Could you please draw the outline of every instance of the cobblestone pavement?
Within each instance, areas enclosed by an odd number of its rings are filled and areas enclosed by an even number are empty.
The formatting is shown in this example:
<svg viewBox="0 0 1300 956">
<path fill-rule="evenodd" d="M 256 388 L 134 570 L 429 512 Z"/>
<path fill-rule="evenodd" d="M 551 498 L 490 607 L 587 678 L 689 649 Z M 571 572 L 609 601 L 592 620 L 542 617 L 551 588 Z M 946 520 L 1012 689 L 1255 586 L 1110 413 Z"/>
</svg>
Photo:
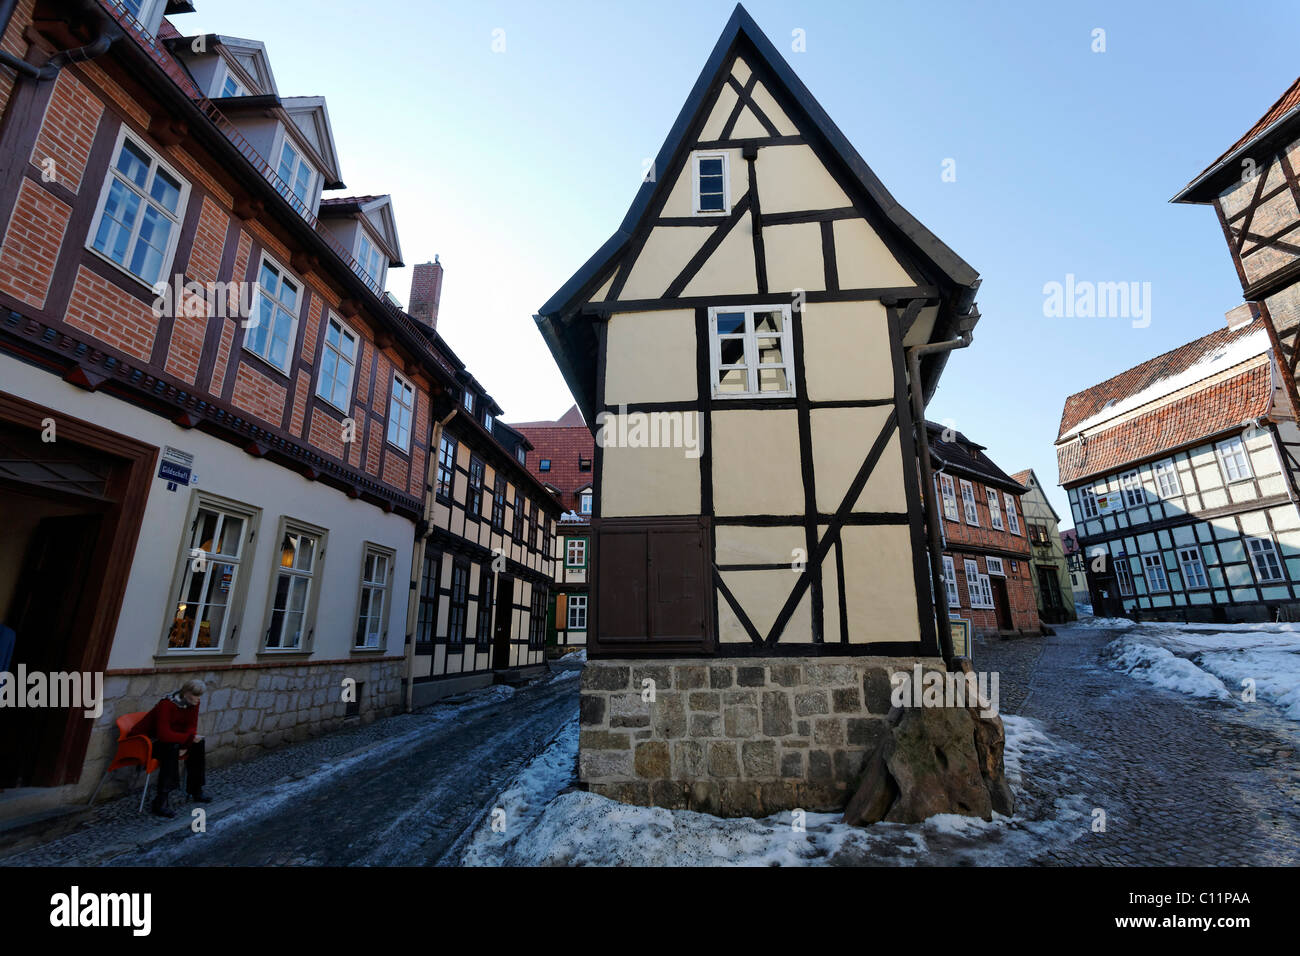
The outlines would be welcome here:
<svg viewBox="0 0 1300 956">
<path fill-rule="evenodd" d="M 217 801 L 207 806 L 206 833 L 191 832 L 192 810 L 197 806 L 173 797 L 177 818 L 171 821 L 135 812 L 138 795 L 122 797 L 87 815 L 67 834 L 0 860 L 1 865 L 424 865 L 437 863 L 484 816 L 497 792 L 577 713 L 578 662 L 552 661 L 552 673 L 512 693 L 500 686 L 467 694 L 465 698 L 276 750 L 257 760 L 222 767 L 210 773 L 209 787 Z"/>
<path fill-rule="evenodd" d="M 1269 705 L 1197 699 L 1148 685 L 1100 663 L 1099 652 L 1121 632 L 1078 625 L 1059 627 L 1055 636 L 977 646 L 976 668 L 999 671 L 1003 710 L 1041 721 L 1044 732 L 1067 748 L 1061 773 L 1053 781 L 1029 780 L 1028 787 L 1048 789 L 1047 798 L 1082 796 L 1087 807 L 1106 811 L 1105 832 L 1094 832 L 1089 825 L 1077 839 L 1042 850 L 1031 862 L 1050 865 L 1295 865 L 1300 862 L 1300 741 L 1295 723 L 1283 719 Z"/>
</svg>

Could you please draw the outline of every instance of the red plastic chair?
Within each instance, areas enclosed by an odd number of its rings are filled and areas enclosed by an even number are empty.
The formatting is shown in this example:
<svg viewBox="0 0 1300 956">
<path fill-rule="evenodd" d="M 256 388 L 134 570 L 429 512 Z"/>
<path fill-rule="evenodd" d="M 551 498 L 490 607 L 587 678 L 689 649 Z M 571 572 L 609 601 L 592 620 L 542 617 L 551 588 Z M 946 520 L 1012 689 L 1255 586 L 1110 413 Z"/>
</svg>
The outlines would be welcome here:
<svg viewBox="0 0 1300 956">
<path fill-rule="evenodd" d="M 145 777 L 139 808 L 142 812 L 149 785 L 149 777 L 159 766 L 159 762 L 152 756 L 152 739 L 146 735 L 130 733 L 136 724 L 149 713 L 147 710 L 120 715 L 115 721 L 119 734 L 117 749 L 113 759 L 104 772 L 87 806 L 93 805 L 109 773 L 120 768 L 131 766 L 144 769 Z M 183 752 L 180 759 L 186 757 Z"/>
</svg>

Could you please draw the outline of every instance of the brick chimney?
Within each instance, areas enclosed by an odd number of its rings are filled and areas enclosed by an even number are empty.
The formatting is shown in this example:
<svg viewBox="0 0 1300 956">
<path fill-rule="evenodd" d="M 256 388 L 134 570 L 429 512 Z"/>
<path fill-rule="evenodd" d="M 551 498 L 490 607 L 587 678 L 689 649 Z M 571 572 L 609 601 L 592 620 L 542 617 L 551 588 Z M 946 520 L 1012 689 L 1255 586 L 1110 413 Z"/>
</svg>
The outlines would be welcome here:
<svg viewBox="0 0 1300 956">
<path fill-rule="evenodd" d="M 432 329 L 436 329 L 443 276 L 443 268 L 435 255 L 435 261 L 415 265 L 413 269 L 408 311 L 411 316 Z"/>
<path fill-rule="evenodd" d="M 1228 311 L 1225 315 L 1228 328 L 1232 329 L 1251 322 L 1258 318 L 1260 313 L 1257 303 L 1248 301 Z"/>
</svg>

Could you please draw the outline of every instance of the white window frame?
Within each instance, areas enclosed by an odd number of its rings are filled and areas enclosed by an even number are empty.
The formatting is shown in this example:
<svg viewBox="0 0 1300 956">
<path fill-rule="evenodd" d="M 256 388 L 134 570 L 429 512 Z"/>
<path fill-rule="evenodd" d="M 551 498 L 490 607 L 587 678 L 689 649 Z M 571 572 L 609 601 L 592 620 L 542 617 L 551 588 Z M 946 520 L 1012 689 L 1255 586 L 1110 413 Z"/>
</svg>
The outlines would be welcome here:
<svg viewBox="0 0 1300 956">
<path fill-rule="evenodd" d="M 726 216 L 731 213 L 732 207 L 730 188 L 730 163 L 729 154 L 725 151 L 698 151 L 691 154 L 692 188 L 692 213 L 697 216 Z M 705 159 L 722 159 L 723 197 L 723 208 L 719 210 L 704 210 L 700 208 L 700 162 Z"/>
<path fill-rule="evenodd" d="M 1078 496 L 1082 515 L 1085 520 L 1090 519 L 1098 518 L 1100 514 L 1096 498 L 1096 493 L 1093 487 L 1082 487 L 1078 489 Z"/>
<path fill-rule="evenodd" d="M 1259 583 L 1271 583 L 1282 582 L 1286 580 L 1284 569 L 1275 544 L 1271 537 L 1248 537 L 1247 542 L 1252 565 Z M 1266 556 L 1270 557 L 1277 570 L 1277 574 L 1270 574 L 1266 575 L 1260 566 L 1260 559 Z"/>
<path fill-rule="evenodd" d="M 1177 466 L 1173 459 L 1169 458 L 1158 462 L 1153 467 L 1153 471 L 1160 496 L 1165 499 L 1181 496 L 1182 492 Z"/>
<path fill-rule="evenodd" d="M 228 62 L 222 59 L 221 64 L 222 69 L 218 72 L 212 99 L 219 99 L 228 97 L 247 96 L 250 92 L 243 82 L 232 71 Z M 224 92 L 227 83 L 232 83 L 236 88 L 237 92 L 228 94 Z"/>
<path fill-rule="evenodd" d="M 417 399 L 415 385 L 404 376 L 394 371 L 392 384 L 390 388 L 390 400 L 388 408 L 388 417 L 385 430 L 387 444 L 409 454 Z M 400 401 L 398 387 L 399 385 L 411 395 L 409 405 Z M 397 438 L 402 439 L 405 431 L 404 440 L 400 443 L 394 440 L 393 431 L 395 424 L 397 429 Z"/>
<path fill-rule="evenodd" d="M 1183 574 L 1184 588 L 1188 590 L 1197 590 L 1208 589 L 1209 585 L 1205 572 L 1200 547 L 1195 545 L 1179 548 L 1177 553 L 1181 570 Z M 1194 573 L 1188 569 L 1193 568 Z"/>
<path fill-rule="evenodd" d="M 361 338 L 354 330 L 330 311 L 327 315 L 323 336 L 321 358 L 317 375 L 317 384 L 316 395 L 338 410 L 348 415 L 351 404 L 356 365 L 359 359 Z M 353 358 L 345 362 L 343 353 L 329 342 L 329 333 L 331 325 L 338 325 L 340 332 L 340 342 L 346 336 L 353 340 Z M 346 399 L 342 405 L 334 401 L 333 394 L 340 380 L 338 370 L 343 364 L 347 365 Z M 333 354 L 335 362 L 335 371 L 330 381 L 331 389 L 323 390 L 326 384 L 325 359 L 328 354 Z"/>
<path fill-rule="evenodd" d="M 1168 593 L 1170 589 L 1162 553 L 1142 555 L 1142 559 L 1144 576 L 1146 577 L 1148 593 Z M 1156 579 L 1160 581 L 1160 587 L 1155 586 Z"/>
<path fill-rule="evenodd" d="M 579 514 L 586 515 L 590 515 L 592 511 L 593 500 L 594 494 L 591 488 L 582 489 L 578 494 L 579 502 Z"/>
<path fill-rule="evenodd" d="M 152 36 L 156 35 L 161 25 L 162 16 L 165 8 L 165 0 L 134 0 L 138 4 L 139 12 L 132 12 L 130 5 L 133 0 L 118 0 L 126 11 L 133 18 Z"/>
<path fill-rule="evenodd" d="M 105 171 L 95 212 L 85 242 L 85 248 L 128 276 L 152 289 L 169 280 L 192 185 L 183 177 L 140 137 L 129 132 L 127 125 L 123 124 L 119 131 Z M 119 262 L 108 253 L 95 247 L 94 243 L 106 212 L 107 203 L 114 183 L 119 183 L 138 198 L 140 203 L 130 230 L 124 262 Z M 129 265 L 139 241 L 147 208 L 154 209 L 171 223 L 167 244 L 162 254 L 157 275 L 151 278 L 135 273 Z M 124 176 L 116 167 L 127 139 L 151 160 L 144 190 Z M 161 169 L 180 185 L 175 214 L 151 198 L 149 189 Z"/>
<path fill-rule="evenodd" d="M 304 292 L 305 284 L 293 273 L 263 250 L 256 273 L 256 291 L 249 323 L 244 331 L 242 349 L 255 356 L 286 376 L 292 366 L 302 306 L 305 299 Z M 286 344 L 283 366 L 277 364 L 271 357 L 276 336 L 277 320 L 281 312 L 289 317 L 290 323 Z M 262 327 L 262 301 L 269 301 L 271 305 L 271 326 L 265 338 L 266 352 L 261 352 L 252 346 L 252 330 Z M 261 281 L 264 267 L 269 266 L 278 274 L 279 292 L 273 295 L 265 289 Z M 286 280 L 294 287 L 296 292 L 296 300 L 292 313 L 281 297 Z"/>
<path fill-rule="evenodd" d="M 990 519 L 992 528 L 996 530 L 1005 530 L 1000 507 L 999 497 L 997 491 L 991 488 L 986 487 L 986 498 L 990 512 Z"/>
<path fill-rule="evenodd" d="M 1233 436 L 1217 443 L 1215 447 L 1226 484 L 1249 480 L 1254 478 L 1248 452 L 1240 436 Z"/>
<path fill-rule="evenodd" d="M 375 283 L 380 289 L 384 288 L 387 264 L 386 257 L 380 248 L 378 243 L 371 238 L 364 227 L 359 227 L 357 248 L 355 254 L 355 258 L 361 268 Z M 367 256 L 364 249 L 369 246 L 371 255 Z M 371 265 L 373 260 L 376 269 L 372 271 Z"/>
<path fill-rule="evenodd" d="M 960 608 L 960 595 L 957 583 L 954 558 L 945 554 L 943 558 L 943 565 L 945 581 L 945 586 L 949 607 Z"/>
<path fill-rule="evenodd" d="M 254 562 L 252 543 L 255 539 L 262 509 L 224 498 L 195 491 L 180 536 L 178 561 L 169 593 L 170 601 L 164 618 L 159 655 L 232 654 L 239 625 L 242 621 L 243 598 L 248 577 Z M 185 597 L 194 575 L 203 575 L 204 583 L 200 589 L 200 596 L 210 593 L 212 576 L 224 572 L 227 568 L 232 578 L 226 588 L 226 600 L 221 632 L 210 647 L 198 647 L 198 627 L 190 632 L 186 646 L 170 647 L 171 631 L 189 603 Z M 238 553 L 226 556 L 200 550 L 198 538 L 202 530 L 198 522 L 204 511 L 216 514 L 219 522 L 213 537 L 218 540 L 227 518 L 237 518 L 243 522 Z M 201 621 L 197 610 L 192 621 Z M 200 607 L 207 607 L 212 602 L 201 602 Z"/>
<path fill-rule="evenodd" d="M 353 617 L 352 650 L 357 651 L 383 650 L 388 633 L 388 615 L 391 610 L 391 591 L 395 568 L 396 552 L 392 549 L 366 541 L 363 550 L 357 606 Z M 378 577 L 367 578 L 366 566 L 371 556 L 385 560 L 385 571 L 382 582 Z M 378 620 L 378 632 L 367 626 L 360 635 L 362 619 L 369 622 Z M 379 599 L 379 613 L 374 614 L 374 603 L 377 595 Z M 360 639 L 364 634 L 364 644 Z"/>
<path fill-rule="evenodd" d="M 281 549 L 284 537 L 296 535 L 313 541 L 311 567 L 305 570 L 294 566 L 283 566 L 283 550 L 271 552 L 273 563 L 264 625 L 262 633 L 262 650 L 268 653 L 299 653 L 310 650 L 315 620 L 315 609 L 319 591 L 315 584 L 323 578 L 323 561 L 326 548 L 327 530 L 286 517 L 282 518 L 275 541 L 275 549 Z M 306 592 L 303 600 L 302 619 L 297 643 L 283 644 L 283 626 L 278 644 L 272 645 L 270 633 L 276 611 L 283 610 L 282 625 L 288 618 L 289 610 L 276 608 L 277 592 L 281 577 L 306 581 Z"/>
<path fill-rule="evenodd" d="M 975 527 L 979 527 L 977 501 L 973 483 L 961 478 L 960 485 L 965 520 L 966 524 Z"/>
<path fill-rule="evenodd" d="M 274 167 L 275 176 L 289 191 L 291 195 L 299 201 L 309 210 L 314 207 L 315 184 L 320 173 L 306 157 L 303 147 L 294 141 L 288 132 L 287 128 L 282 126 L 280 146 L 276 153 L 277 158 Z M 298 160 L 292 172 L 293 181 L 286 181 L 281 173 L 285 160 L 285 149 L 291 149 Z M 294 187 L 301 167 L 306 167 L 309 174 L 303 195 L 299 195 Z"/>
<path fill-rule="evenodd" d="M 587 542 L 585 538 L 566 538 L 565 568 L 586 568 Z"/>
<path fill-rule="evenodd" d="M 1120 482 L 1125 509 L 1145 506 L 1146 502 L 1145 490 L 1142 485 L 1140 474 L 1137 470 L 1132 470 L 1121 475 Z"/>
<path fill-rule="evenodd" d="M 791 325 L 793 319 L 790 305 L 775 304 L 771 305 L 719 306 L 709 308 L 711 393 L 714 400 L 767 398 L 789 398 L 795 395 Z M 725 370 L 746 369 L 746 390 L 741 392 L 723 392 L 719 390 L 721 372 L 724 368 L 721 359 L 721 339 L 718 329 L 718 315 L 743 312 L 745 319 L 745 331 L 741 333 L 726 333 L 726 338 L 743 337 L 744 361 L 741 365 L 727 364 Z M 758 375 L 760 369 L 757 340 L 761 338 L 778 338 L 783 362 L 764 364 L 762 368 L 784 370 L 788 388 L 778 391 L 761 391 Z M 781 314 L 781 331 L 757 333 L 754 328 L 755 316 L 757 312 L 777 312 Z"/>
<path fill-rule="evenodd" d="M 960 522 L 960 513 L 957 502 L 957 498 L 952 476 L 947 474 L 940 474 L 938 478 L 940 485 L 945 519 L 956 522 Z"/>
<path fill-rule="evenodd" d="M 989 573 L 984 573 L 979 575 L 979 581 L 981 592 L 982 607 L 986 609 L 996 609 Z"/>
<path fill-rule="evenodd" d="M 987 577 L 978 571 L 978 564 L 976 560 L 967 558 L 964 562 L 964 573 L 966 578 L 969 602 L 971 608 L 984 608 L 988 606 L 984 602 L 984 595 L 983 580 Z"/>
<path fill-rule="evenodd" d="M 1001 558 L 989 556 L 985 556 L 987 574 L 1006 577 L 1003 563 Z"/>
<path fill-rule="evenodd" d="M 1021 529 L 1016 504 L 1015 496 L 1009 492 L 1005 492 L 1004 497 L 1008 529 L 1012 534 L 1021 535 Z"/>
<path fill-rule="evenodd" d="M 566 630 L 587 631 L 587 594 L 568 594 L 566 602 Z M 574 615 L 577 610 L 581 615 Z M 575 616 L 579 619 L 575 623 Z"/>
<path fill-rule="evenodd" d="M 1124 597 L 1132 597 L 1135 593 L 1135 588 L 1133 575 L 1127 555 L 1111 559 L 1115 569 L 1120 595 Z"/>
<path fill-rule="evenodd" d="M 474 394 L 468 387 L 464 392 L 462 398 L 462 405 L 464 409 L 472 414 L 474 405 Z"/>
</svg>

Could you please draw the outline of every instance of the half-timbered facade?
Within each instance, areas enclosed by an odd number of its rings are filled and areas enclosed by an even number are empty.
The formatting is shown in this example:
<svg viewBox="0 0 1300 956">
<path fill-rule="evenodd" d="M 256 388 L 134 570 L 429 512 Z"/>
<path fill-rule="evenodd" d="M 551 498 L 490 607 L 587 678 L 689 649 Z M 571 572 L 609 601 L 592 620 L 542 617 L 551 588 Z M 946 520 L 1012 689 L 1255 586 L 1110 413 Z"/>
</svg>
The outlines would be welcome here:
<svg viewBox="0 0 1300 956">
<path fill-rule="evenodd" d="M 549 489 L 529 474 L 527 463 L 532 446 L 525 435 L 497 420 L 501 409 L 436 331 L 435 323 L 443 273 L 440 263 L 430 263 L 414 269 L 410 305 L 439 360 L 459 385 L 434 399 L 432 447 L 414 567 L 416 604 L 411 611 L 411 705 L 417 708 L 446 695 L 504 680 L 518 682 L 544 669 L 547 608 L 555 577 L 557 524 L 562 508 Z M 425 274 L 436 269 L 436 282 Z"/>
<path fill-rule="evenodd" d="M 1032 581 L 1031 556 L 1021 502 L 1025 489 L 986 455 L 986 447 L 975 443 L 960 432 L 930 421 L 928 425 L 930 454 L 934 469 L 935 499 L 941 511 L 940 527 L 943 552 L 944 592 L 952 622 L 967 621 L 971 633 L 991 635 L 1039 634 L 1040 626 Z"/>
<path fill-rule="evenodd" d="M 1061 544 L 1069 572 L 1069 581 L 1076 613 L 1091 613 L 1091 598 L 1089 593 L 1083 552 L 1080 547 L 1076 530 L 1072 528 L 1060 531 Z"/>
<path fill-rule="evenodd" d="M 548 641 L 561 653 L 586 646 L 590 605 L 589 572 L 591 558 L 590 521 L 593 506 L 595 445 L 593 436 L 583 420 L 579 408 L 575 405 L 557 420 L 520 423 L 513 426 L 531 442 L 533 451 L 528 461 L 529 471 L 550 490 L 564 510 L 558 523 L 555 590 L 548 613 Z"/>
<path fill-rule="evenodd" d="M 1040 618 L 1048 624 L 1057 624 L 1077 619 L 1069 567 L 1059 528 L 1060 519 L 1033 469 L 1012 474 L 1012 480 L 1027 489 L 1020 499 L 1023 524 L 1030 548 L 1032 565 L 1031 578 Z"/>
<path fill-rule="evenodd" d="M 1127 614 L 1142 619 L 1206 621 L 1264 620 L 1295 612 L 1300 583 L 1300 519 L 1282 429 L 1292 423 L 1284 380 L 1267 323 L 1244 306 L 1228 313 L 1229 325 L 1067 398 L 1056 445 L 1061 484 L 1068 492 L 1079 544 L 1085 560 L 1092 607 L 1098 615 Z"/>
<path fill-rule="evenodd" d="M 895 202 L 742 7 L 736 8 L 618 232 L 540 309 L 539 326 L 596 437 L 592 575 L 580 772 L 587 785 L 625 800 L 741 812 L 784 806 L 841 804 L 866 747 L 871 719 L 862 693 L 867 669 L 939 655 L 910 396 L 929 398 L 949 349 L 974 323 L 977 274 Z M 922 354 L 915 379 L 907 371 L 907 349 L 939 340 L 947 345 Z M 656 682 L 656 703 L 640 696 L 645 679 Z"/>
<path fill-rule="evenodd" d="M 321 191 L 342 186 L 323 100 L 280 100 L 260 43 L 204 42 L 180 35 L 162 14 L 172 3 L 138 4 L 146 23 L 113 2 L 59 3 L 21 0 L 1 28 L 6 63 L 0 74 L 0 483 L 0 616 L 18 632 L 14 662 L 33 671 L 104 673 L 106 702 L 97 721 L 67 710 L 5 711 L 0 787 L 42 787 L 39 799 L 64 799 L 93 787 L 116 742 L 115 717 L 149 707 L 188 678 L 201 677 L 211 686 L 200 725 L 215 763 L 355 718 L 367 720 L 401 706 L 413 525 L 422 517 L 433 403 L 459 388 L 418 326 L 385 298 L 382 272 L 358 260 L 341 221 L 320 219 Z M 387 198 L 361 197 L 357 215 L 375 214 L 384 266 L 399 256 Z M 266 99 L 256 111 L 233 100 Z"/>
</svg>

